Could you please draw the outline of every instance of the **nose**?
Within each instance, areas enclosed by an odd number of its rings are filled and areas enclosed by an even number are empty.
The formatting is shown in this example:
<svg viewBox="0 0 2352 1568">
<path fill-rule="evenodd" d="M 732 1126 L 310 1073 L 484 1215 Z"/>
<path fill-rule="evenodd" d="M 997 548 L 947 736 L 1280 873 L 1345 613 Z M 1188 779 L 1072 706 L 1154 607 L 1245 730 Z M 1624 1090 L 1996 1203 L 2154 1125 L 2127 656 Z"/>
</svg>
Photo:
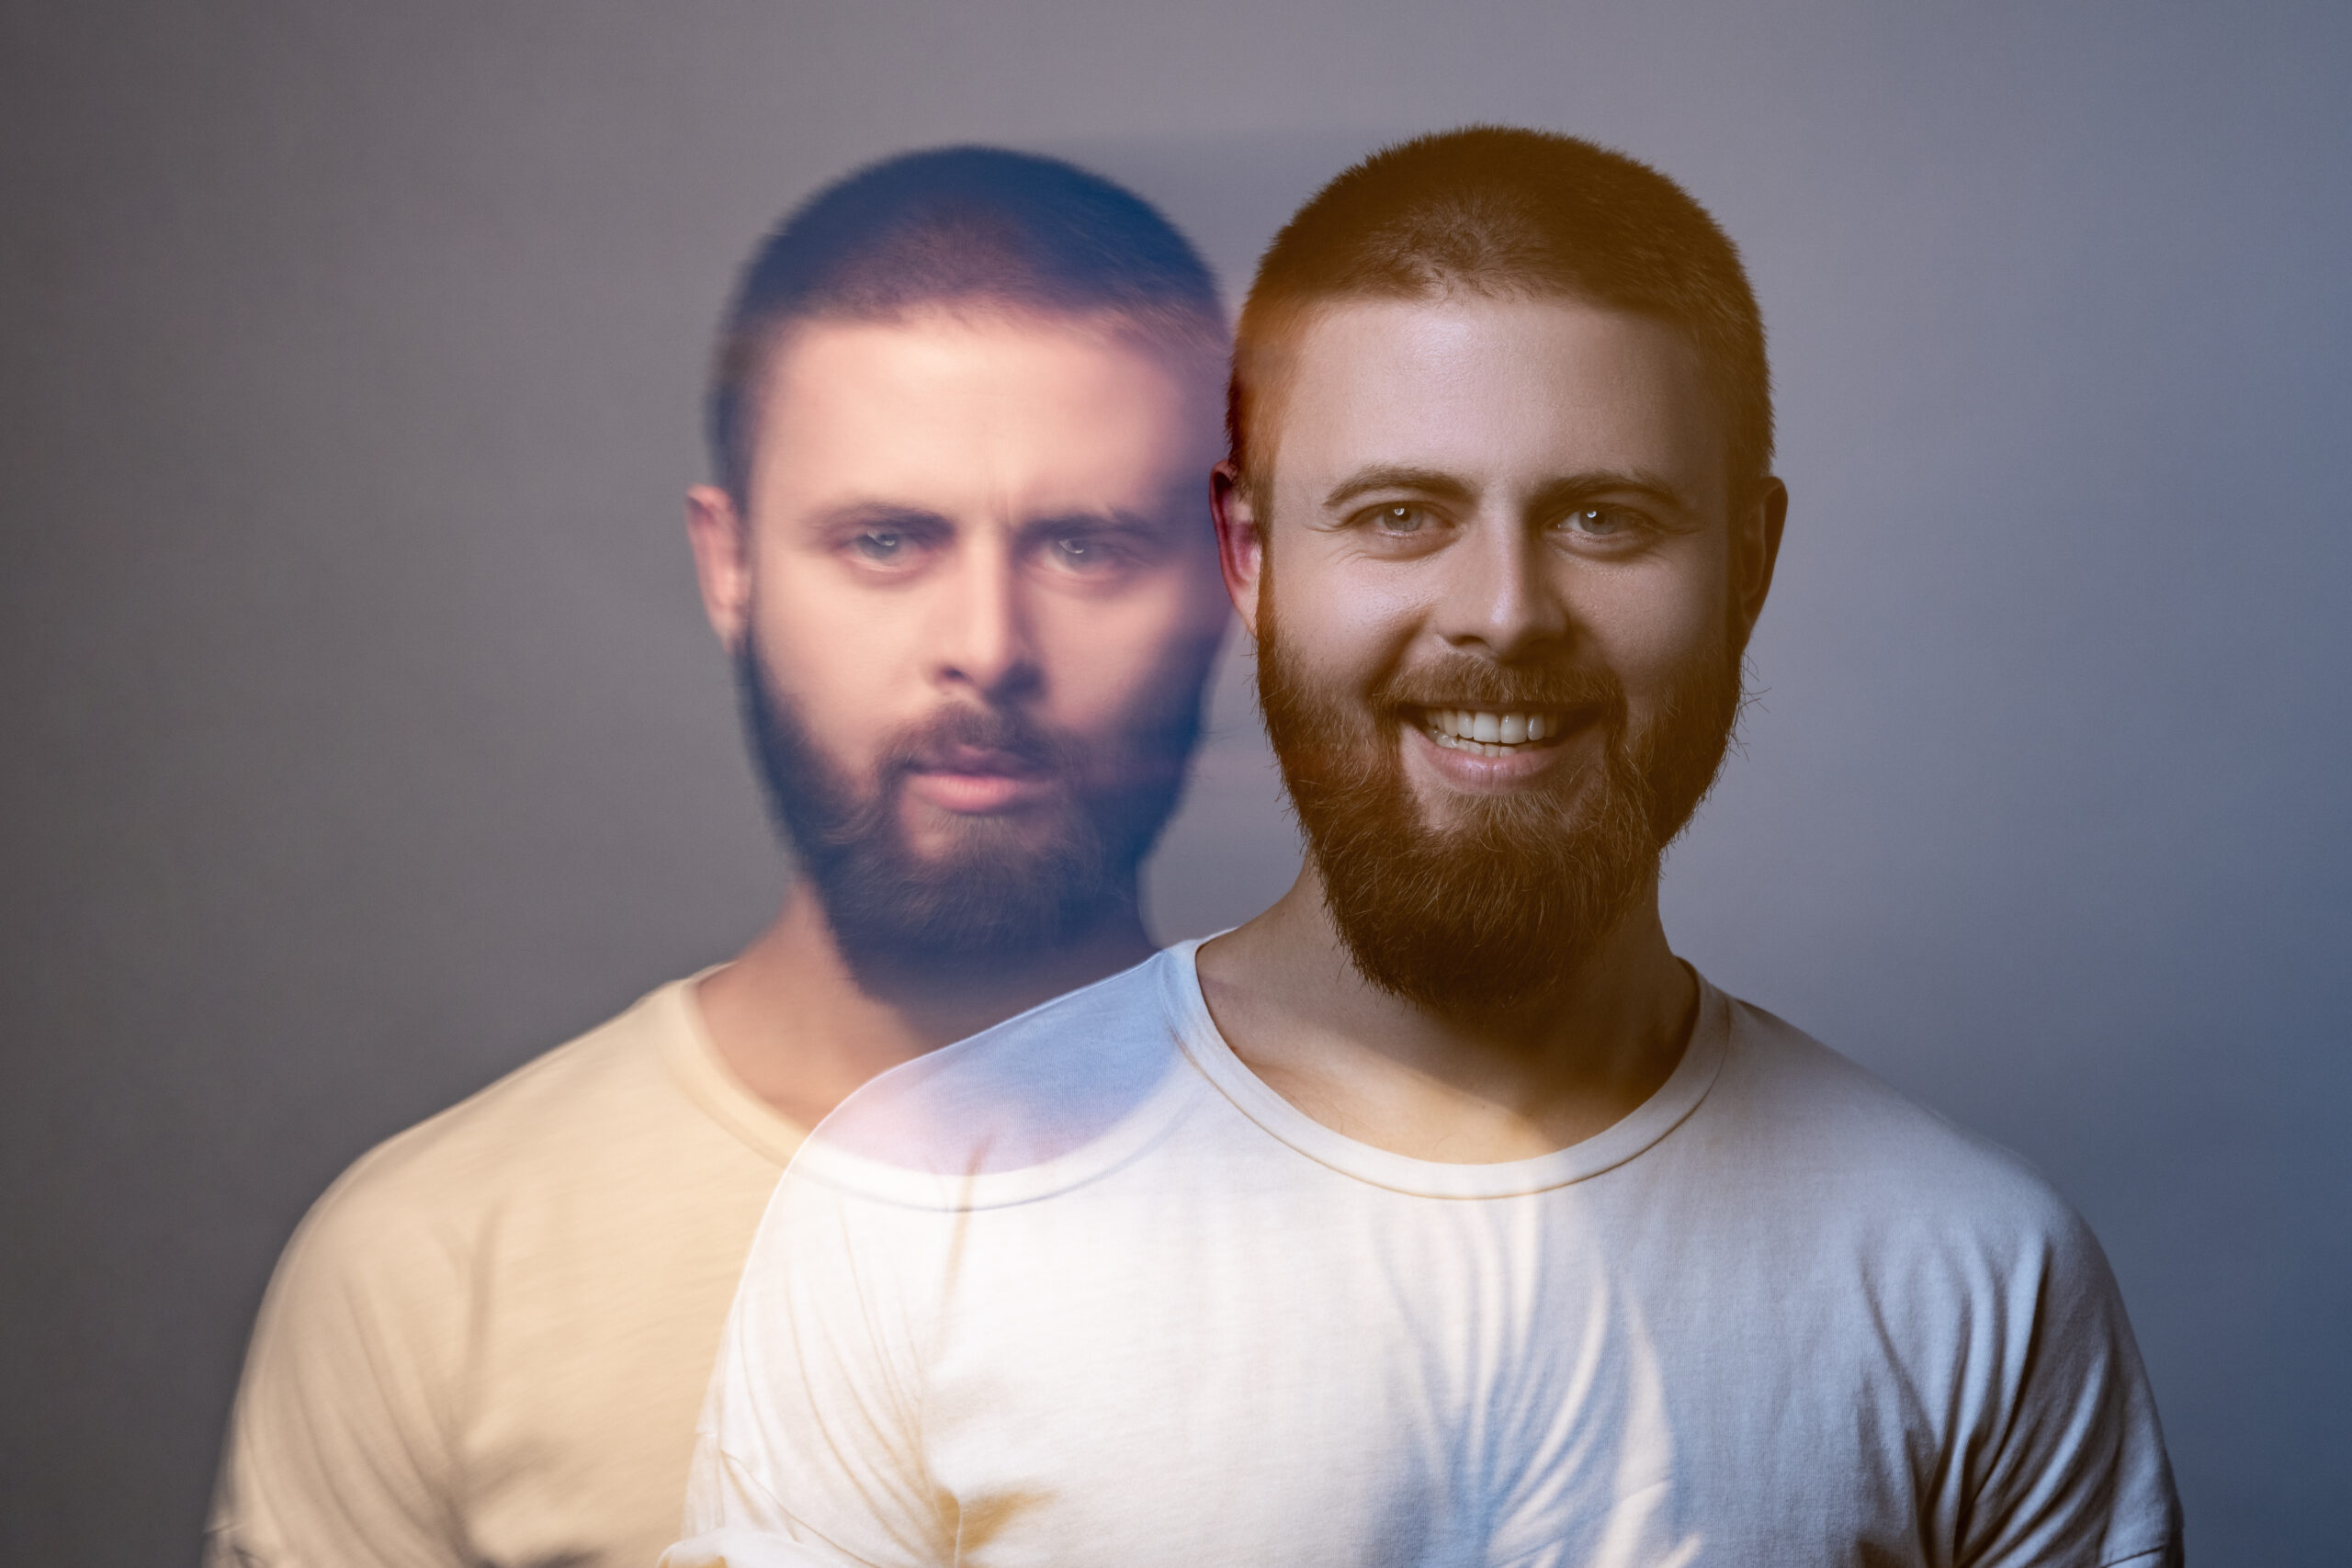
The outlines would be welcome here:
<svg viewBox="0 0 2352 1568">
<path fill-rule="evenodd" d="M 1017 562 L 1003 539 L 974 540 L 943 583 L 936 620 L 932 679 L 941 686 L 995 706 L 1034 690 L 1040 679 Z"/>
<path fill-rule="evenodd" d="M 1446 554 L 1451 558 L 1433 625 L 1450 646 L 1507 662 L 1521 660 L 1544 648 L 1565 640 L 1570 628 L 1566 604 L 1547 567 L 1551 564 L 1547 546 L 1530 530 L 1498 520 L 1483 521 Z"/>
</svg>

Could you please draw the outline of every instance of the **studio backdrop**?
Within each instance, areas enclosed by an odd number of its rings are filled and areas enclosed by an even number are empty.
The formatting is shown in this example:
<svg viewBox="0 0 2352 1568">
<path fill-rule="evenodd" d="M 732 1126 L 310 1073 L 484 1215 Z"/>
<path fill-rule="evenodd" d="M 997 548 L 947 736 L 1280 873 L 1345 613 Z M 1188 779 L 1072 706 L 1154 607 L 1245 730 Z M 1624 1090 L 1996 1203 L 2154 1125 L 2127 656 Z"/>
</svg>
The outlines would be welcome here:
<svg viewBox="0 0 2352 1568">
<path fill-rule="evenodd" d="M 2330 6 L 1458 3 L 307 5 L 221 3 L 0 7 L 0 1559 L 127 1567 L 192 1560 L 238 1359 L 272 1261 L 307 1203 L 363 1150 L 674 976 L 729 954 L 774 908 L 783 876 L 740 746 L 726 665 L 701 620 L 681 525 L 708 337 L 738 258 L 783 209 L 854 164 L 912 146 L 977 140 L 1067 155 L 1135 186 L 1196 236 L 1236 300 L 1275 224 L 1343 164 L 1394 136 L 1486 118 L 1570 130 L 1630 151 L 1682 180 L 1744 247 L 1771 333 L 1791 515 L 1737 755 L 1668 869 L 1668 933 L 1703 971 L 2033 1161 L 2089 1216 L 2120 1275 L 2158 1396 L 2200 1565 L 2337 1563 L 2352 1385 L 2352 840 L 2346 430 L 2352 427 L 2352 11 Z M 1298 859 L 1234 649 L 1188 805 L 1148 872 L 1163 940 L 1236 923 L 1283 890 Z"/>
</svg>

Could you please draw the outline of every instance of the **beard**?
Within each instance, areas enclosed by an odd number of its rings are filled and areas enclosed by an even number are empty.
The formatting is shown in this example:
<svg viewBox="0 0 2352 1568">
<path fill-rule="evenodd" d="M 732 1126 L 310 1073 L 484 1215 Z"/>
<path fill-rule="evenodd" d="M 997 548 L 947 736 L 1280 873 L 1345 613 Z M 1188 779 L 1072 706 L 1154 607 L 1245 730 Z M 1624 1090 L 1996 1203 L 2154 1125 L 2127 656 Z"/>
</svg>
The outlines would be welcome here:
<svg viewBox="0 0 2352 1568">
<path fill-rule="evenodd" d="M 1393 674 L 1368 694 L 1319 685 L 1300 671 L 1272 618 L 1271 588 L 1265 586 L 1257 687 L 1270 738 L 1334 922 L 1357 970 L 1370 983 L 1427 1011 L 1461 1018 L 1498 1017 L 1557 990 L 1655 886 L 1665 851 L 1713 784 L 1741 708 L 1740 647 L 1730 635 L 1678 671 L 1655 718 L 1634 729 L 1622 684 L 1612 673 L 1555 663 L 1506 664 L 1464 656 Z M 1421 708 L 1560 711 L 1601 730 L 1600 764 L 1502 795 L 1457 796 L 1450 823 L 1428 822 L 1404 771 L 1400 731 Z"/>
<path fill-rule="evenodd" d="M 735 657 L 737 682 L 749 742 L 778 830 L 811 880 L 843 957 L 861 977 L 917 972 L 980 971 L 1076 940 L 1136 903 L 1137 868 L 1177 804 L 1201 723 L 1198 691 L 1159 723 L 1093 746 L 1049 733 L 1003 709 L 956 705 L 889 739 L 865 788 L 815 738 L 747 635 Z M 910 843 L 900 806 L 906 778 L 957 746 L 1006 753 L 1063 786 L 1043 806 L 1015 814 L 956 817 L 949 848 L 927 854 Z"/>
</svg>

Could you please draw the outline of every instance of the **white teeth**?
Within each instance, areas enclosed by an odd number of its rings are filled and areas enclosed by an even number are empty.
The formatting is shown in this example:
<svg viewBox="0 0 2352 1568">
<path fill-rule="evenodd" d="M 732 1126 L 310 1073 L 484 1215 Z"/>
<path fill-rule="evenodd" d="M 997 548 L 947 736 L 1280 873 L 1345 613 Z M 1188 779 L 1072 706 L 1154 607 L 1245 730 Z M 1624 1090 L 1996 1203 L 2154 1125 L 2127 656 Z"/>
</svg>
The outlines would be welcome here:
<svg viewBox="0 0 2352 1568">
<path fill-rule="evenodd" d="M 1559 722 L 1539 714 L 1464 710 L 1429 710 L 1426 716 L 1426 730 L 1435 741 L 1454 749 L 1473 750 L 1500 756 L 1523 744 L 1542 740 L 1558 733 Z"/>
</svg>

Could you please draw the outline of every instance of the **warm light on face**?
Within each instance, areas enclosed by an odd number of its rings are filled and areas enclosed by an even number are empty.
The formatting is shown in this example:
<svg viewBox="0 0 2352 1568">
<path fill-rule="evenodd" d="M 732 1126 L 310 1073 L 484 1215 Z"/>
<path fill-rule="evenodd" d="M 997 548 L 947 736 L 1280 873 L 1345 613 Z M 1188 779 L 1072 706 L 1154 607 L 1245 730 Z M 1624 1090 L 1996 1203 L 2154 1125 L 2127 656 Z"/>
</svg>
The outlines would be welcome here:
<svg viewBox="0 0 2352 1568">
<path fill-rule="evenodd" d="M 1361 302 L 1329 309 L 1303 333 L 1274 453 L 1272 515 L 1252 517 L 1228 560 L 1238 598 L 1260 637 L 1261 704 L 1333 919 L 1363 975 L 1415 1003 L 1457 1013 L 1517 1005 L 1601 943 L 1654 887 L 1661 852 L 1715 776 L 1737 708 L 1739 649 L 1759 593 L 1734 594 L 1736 539 L 1761 540 L 1761 525 L 1735 531 L 1724 500 L 1724 446 L 1695 355 L 1676 331 L 1643 318 L 1572 304 Z"/>
<path fill-rule="evenodd" d="M 1549 673 L 1573 687 L 1603 679 L 1622 687 L 1629 729 L 1649 727 L 1694 660 L 1721 653 L 1731 611 L 1732 539 L 1724 477 L 1724 432 L 1695 351 L 1671 325 L 1575 301 L 1350 301 L 1321 310 L 1302 331 L 1272 450 L 1271 591 L 1294 670 L 1318 691 L 1389 700 L 1404 772 L 1431 826 L 1444 826 L 1460 797 L 1561 787 L 1596 766 L 1603 736 L 1589 704 L 1506 700 L 1518 677 Z"/>
<path fill-rule="evenodd" d="M 1214 407 L 1144 347 L 1081 322 L 939 311 L 897 321 L 804 323 L 781 349 L 764 402 L 749 503 L 752 633 L 780 694 L 853 791 L 896 788 L 896 829 L 916 857 L 947 853 L 972 833 L 1050 839 L 1077 798 L 1119 788 L 1136 735 L 1159 731 L 1193 703 L 1227 612 L 1216 587 L 1203 478 L 1214 449 Z M 956 711 L 1000 716 L 1052 743 L 1035 752 L 962 740 L 931 746 L 910 765 L 885 777 L 893 749 Z"/>
</svg>

